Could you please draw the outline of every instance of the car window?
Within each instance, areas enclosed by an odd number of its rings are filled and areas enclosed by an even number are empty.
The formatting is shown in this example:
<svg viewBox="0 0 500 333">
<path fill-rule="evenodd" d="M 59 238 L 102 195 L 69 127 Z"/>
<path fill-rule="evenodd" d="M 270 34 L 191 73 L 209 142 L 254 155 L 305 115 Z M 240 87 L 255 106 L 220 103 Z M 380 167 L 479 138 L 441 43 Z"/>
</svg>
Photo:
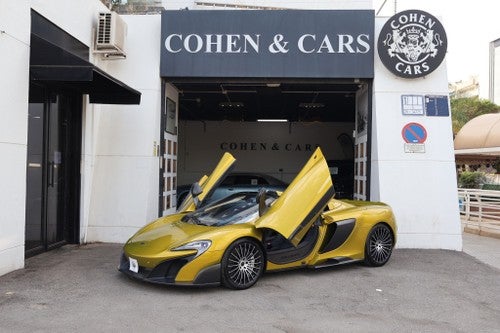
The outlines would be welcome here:
<svg viewBox="0 0 500 333">
<path fill-rule="evenodd" d="M 238 193 L 213 203 L 183 217 L 182 221 L 194 224 L 212 226 L 218 226 L 251 222 L 255 220 L 258 216 L 258 204 L 256 201 L 256 193 Z M 275 198 L 271 196 L 266 199 L 266 204 L 271 205 Z"/>
<path fill-rule="evenodd" d="M 227 177 L 221 182 L 221 186 L 230 186 L 235 184 L 236 177 L 232 175 L 231 175 Z"/>
<path fill-rule="evenodd" d="M 221 184 L 221 186 L 247 185 L 245 186 L 248 186 L 269 185 L 269 182 L 264 178 L 259 176 L 253 175 L 228 175 Z"/>
<path fill-rule="evenodd" d="M 268 182 L 263 178 L 258 176 L 252 175 L 240 175 L 236 177 L 235 185 L 255 185 L 253 186 L 260 185 L 268 185 Z"/>
</svg>

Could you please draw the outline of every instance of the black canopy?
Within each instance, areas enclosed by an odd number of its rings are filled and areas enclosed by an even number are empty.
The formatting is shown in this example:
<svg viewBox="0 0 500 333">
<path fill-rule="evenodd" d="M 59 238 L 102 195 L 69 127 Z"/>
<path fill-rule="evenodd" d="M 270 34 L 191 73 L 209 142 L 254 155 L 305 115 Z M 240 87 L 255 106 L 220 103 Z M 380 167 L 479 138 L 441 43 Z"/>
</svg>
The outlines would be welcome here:
<svg viewBox="0 0 500 333">
<path fill-rule="evenodd" d="M 88 95 L 91 103 L 112 104 L 140 104 L 141 93 L 108 74 L 101 69 L 88 62 L 88 47 L 37 13 L 32 11 L 31 49 L 30 56 L 30 80 L 42 82 L 74 89 Z"/>
</svg>

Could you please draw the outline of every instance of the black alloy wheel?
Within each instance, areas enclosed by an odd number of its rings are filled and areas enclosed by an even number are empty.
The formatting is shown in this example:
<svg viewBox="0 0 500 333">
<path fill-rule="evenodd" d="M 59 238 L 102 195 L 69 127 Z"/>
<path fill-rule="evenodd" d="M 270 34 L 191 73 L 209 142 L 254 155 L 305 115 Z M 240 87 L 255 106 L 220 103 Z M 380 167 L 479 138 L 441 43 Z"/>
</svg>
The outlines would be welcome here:
<svg viewBox="0 0 500 333">
<path fill-rule="evenodd" d="M 221 280 L 224 287 L 241 290 L 253 286 L 262 275 L 264 270 L 264 255 L 260 246 L 254 241 L 247 239 L 239 239 L 230 245 L 224 254 L 221 267 Z"/>
<path fill-rule="evenodd" d="M 392 253 L 393 246 L 394 242 L 393 234 L 389 227 L 386 224 L 380 223 L 373 227 L 368 235 L 365 246 L 365 263 L 370 266 L 381 266 L 385 264 L 389 259 Z"/>
</svg>

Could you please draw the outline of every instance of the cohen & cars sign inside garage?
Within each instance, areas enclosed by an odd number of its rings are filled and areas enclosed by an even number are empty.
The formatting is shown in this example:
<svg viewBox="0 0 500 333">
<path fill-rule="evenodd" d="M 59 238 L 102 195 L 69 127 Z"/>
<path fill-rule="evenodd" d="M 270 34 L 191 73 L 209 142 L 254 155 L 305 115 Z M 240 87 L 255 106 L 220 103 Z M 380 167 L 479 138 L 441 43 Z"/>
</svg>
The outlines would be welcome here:
<svg viewBox="0 0 500 333">
<path fill-rule="evenodd" d="M 314 11 L 285 10 L 280 11 L 163 11 L 162 17 L 161 62 L 161 76 L 173 78 L 178 77 L 231 77 L 326 78 L 373 78 L 374 11 L 370 10 Z"/>
</svg>

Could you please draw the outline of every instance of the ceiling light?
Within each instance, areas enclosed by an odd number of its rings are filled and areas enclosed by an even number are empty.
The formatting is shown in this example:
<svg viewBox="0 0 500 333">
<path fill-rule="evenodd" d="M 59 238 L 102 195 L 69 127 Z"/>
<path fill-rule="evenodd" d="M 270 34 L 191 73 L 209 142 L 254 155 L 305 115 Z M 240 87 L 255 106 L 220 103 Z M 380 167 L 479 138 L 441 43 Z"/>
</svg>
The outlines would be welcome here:
<svg viewBox="0 0 500 333">
<path fill-rule="evenodd" d="M 321 108 L 325 107 L 325 104 L 323 103 L 300 103 L 299 106 L 300 108 L 313 109 L 317 108 Z"/>
<path fill-rule="evenodd" d="M 280 87 L 280 83 L 266 83 L 266 86 L 270 88 L 276 88 Z"/>
<path fill-rule="evenodd" d="M 288 120 L 286 119 L 257 119 L 257 122 L 288 122 Z"/>
<path fill-rule="evenodd" d="M 220 108 L 242 108 L 244 107 L 244 103 L 242 102 L 220 102 L 219 105 Z"/>
</svg>

